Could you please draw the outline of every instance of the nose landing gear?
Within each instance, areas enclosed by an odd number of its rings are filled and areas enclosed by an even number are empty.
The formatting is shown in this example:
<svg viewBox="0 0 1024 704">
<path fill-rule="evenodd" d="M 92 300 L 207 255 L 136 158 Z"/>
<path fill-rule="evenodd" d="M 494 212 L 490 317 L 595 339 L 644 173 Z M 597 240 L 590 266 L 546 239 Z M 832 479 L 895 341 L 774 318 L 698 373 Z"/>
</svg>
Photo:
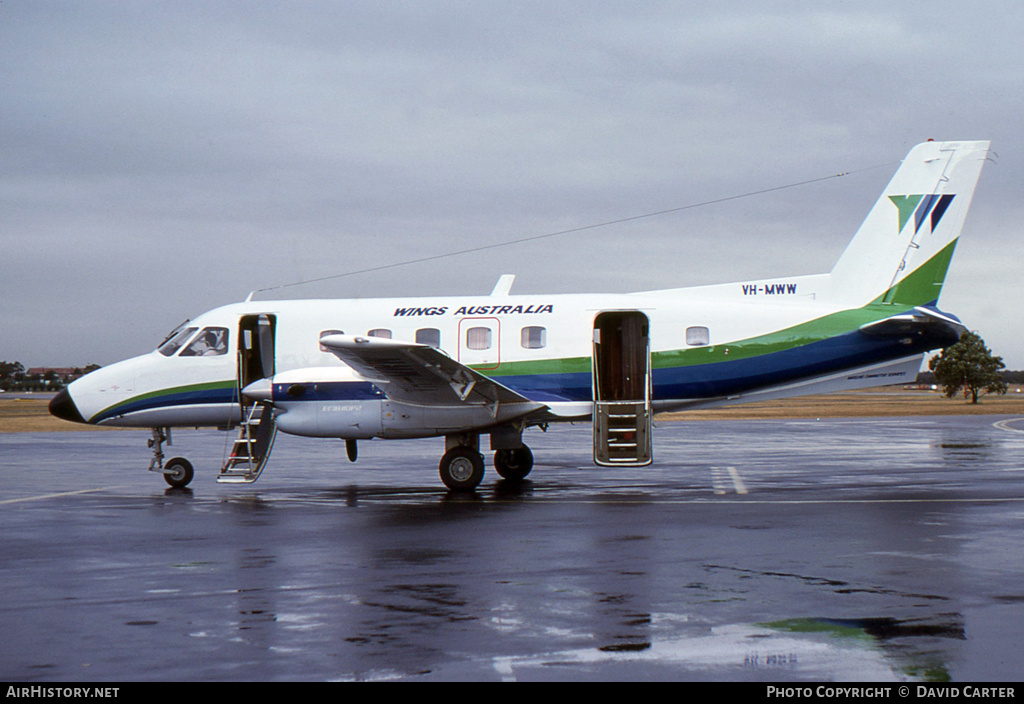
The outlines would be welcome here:
<svg viewBox="0 0 1024 704">
<path fill-rule="evenodd" d="M 163 443 L 172 444 L 170 428 L 152 428 L 152 437 L 147 442 L 147 446 L 152 449 L 153 456 L 149 465 L 148 471 L 158 472 L 162 474 L 167 484 L 173 488 L 184 488 L 192 481 L 194 474 L 193 467 L 189 461 L 183 458 L 172 458 L 164 463 Z"/>
</svg>

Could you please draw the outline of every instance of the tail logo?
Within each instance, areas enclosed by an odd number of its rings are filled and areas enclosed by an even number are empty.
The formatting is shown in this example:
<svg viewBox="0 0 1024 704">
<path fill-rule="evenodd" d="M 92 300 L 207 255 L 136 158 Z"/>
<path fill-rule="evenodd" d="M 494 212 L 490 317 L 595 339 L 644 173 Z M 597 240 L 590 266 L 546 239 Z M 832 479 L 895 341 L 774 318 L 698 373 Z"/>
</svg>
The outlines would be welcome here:
<svg viewBox="0 0 1024 704">
<path fill-rule="evenodd" d="M 913 219 L 915 226 L 915 234 L 920 230 L 924 222 L 930 218 L 930 227 L 933 232 L 956 195 L 951 194 L 943 195 L 933 194 L 929 195 L 919 194 L 920 195 L 888 196 L 899 211 L 899 232 L 903 231 L 908 222 Z"/>
</svg>

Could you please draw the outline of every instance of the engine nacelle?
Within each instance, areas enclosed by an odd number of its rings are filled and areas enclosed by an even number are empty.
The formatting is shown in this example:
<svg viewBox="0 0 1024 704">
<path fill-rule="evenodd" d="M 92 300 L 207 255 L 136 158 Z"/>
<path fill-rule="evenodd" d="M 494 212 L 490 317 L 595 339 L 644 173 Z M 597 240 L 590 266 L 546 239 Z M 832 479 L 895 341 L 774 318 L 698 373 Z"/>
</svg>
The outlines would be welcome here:
<svg viewBox="0 0 1024 704">
<path fill-rule="evenodd" d="M 512 418 L 521 416 L 524 410 L 517 404 L 506 404 L 500 407 L 477 404 L 430 405 L 424 406 L 387 399 L 379 388 L 349 369 L 333 367 L 315 367 L 288 371 L 250 385 L 242 392 L 248 399 L 273 404 L 278 430 L 299 436 L 353 439 L 386 438 L 391 439 L 441 436 L 468 429 L 492 427 Z"/>
</svg>

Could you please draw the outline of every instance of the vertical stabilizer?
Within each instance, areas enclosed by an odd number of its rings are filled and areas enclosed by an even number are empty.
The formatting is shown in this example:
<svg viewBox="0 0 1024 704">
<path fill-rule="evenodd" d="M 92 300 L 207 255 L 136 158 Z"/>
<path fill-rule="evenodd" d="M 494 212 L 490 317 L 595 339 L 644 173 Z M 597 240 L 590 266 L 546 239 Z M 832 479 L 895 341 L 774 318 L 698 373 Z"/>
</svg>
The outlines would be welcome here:
<svg viewBox="0 0 1024 704">
<path fill-rule="evenodd" d="M 879 303 L 916 306 L 933 303 L 937 300 L 983 164 L 988 155 L 989 141 L 953 142 L 929 142 L 918 145 L 911 150 L 832 271 L 832 290 L 839 300 L 852 306 Z"/>
</svg>

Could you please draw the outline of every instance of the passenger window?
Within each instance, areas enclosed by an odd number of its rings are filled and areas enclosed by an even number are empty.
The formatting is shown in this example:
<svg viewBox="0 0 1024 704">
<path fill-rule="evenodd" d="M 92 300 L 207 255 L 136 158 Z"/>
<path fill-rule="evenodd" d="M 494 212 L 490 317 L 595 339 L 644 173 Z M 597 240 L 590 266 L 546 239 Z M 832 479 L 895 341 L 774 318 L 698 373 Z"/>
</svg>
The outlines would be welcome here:
<svg viewBox="0 0 1024 704">
<path fill-rule="evenodd" d="M 704 346 L 710 344 L 709 328 L 702 326 L 694 326 L 686 328 L 686 344 L 693 346 Z"/>
<path fill-rule="evenodd" d="M 483 350 L 490 349 L 492 345 L 492 332 L 490 328 L 484 327 L 474 327 L 468 329 L 466 335 L 466 348 L 473 350 Z"/>
<path fill-rule="evenodd" d="M 181 347 L 196 331 L 198 327 L 189 327 L 173 334 L 159 346 L 158 351 L 165 356 L 171 356 L 177 352 Z"/>
<path fill-rule="evenodd" d="M 226 354 L 228 349 L 228 329 L 221 327 L 207 327 L 197 337 L 185 350 L 181 352 L 181 356 L 218 356 Z"/>
<path fill-rule="evenodd" d="M 435 328 L 425 328 L 417 330 L 415 339 L 418 344 L 428 345 L 432 347 L 439 348 L 440 346 L 440 330 Z"/>
<path fill-rule="evenodd" d="M 322 339 L 327 336 L 337 334 L 344 334 L 344 332 L 340 330 L 323 330 L 319 335 L 319 339 L 323 340 Z M 319 346 L 320 351 L 329 353 L 332 351 L 327 348 L 321 343 Z"/>
<path fill-rule="evenodd" d="M 366 334 L 370 337 L 375 337 L 388 339 L 392 339 L 392 331 L 388 329 L 373 329 Z"/>
<path fill-rule="evenodd" d="M 521 346 L 526 349 L 539 349 L 546 347 L 546 328 L 537 326 L 528 326 L 521 329 Z"/>
</svg>

